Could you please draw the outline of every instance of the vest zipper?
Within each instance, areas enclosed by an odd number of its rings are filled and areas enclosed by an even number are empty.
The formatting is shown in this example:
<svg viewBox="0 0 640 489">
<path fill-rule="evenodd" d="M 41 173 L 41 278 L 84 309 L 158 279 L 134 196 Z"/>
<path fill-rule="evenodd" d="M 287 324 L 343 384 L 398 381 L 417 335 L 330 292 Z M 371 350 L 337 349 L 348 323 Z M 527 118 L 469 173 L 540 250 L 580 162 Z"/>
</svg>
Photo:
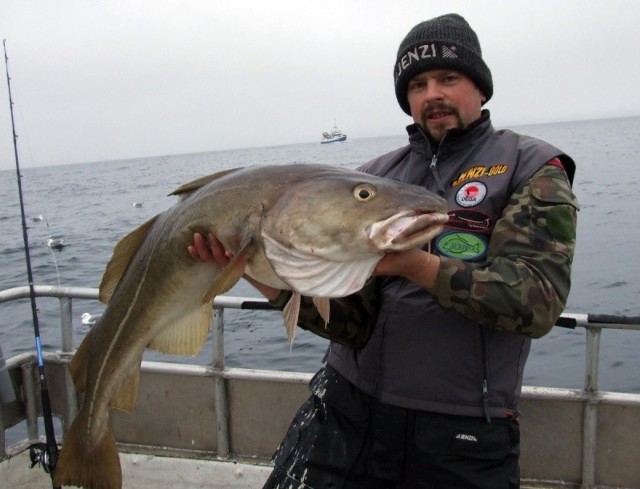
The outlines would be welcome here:
<svg viewBox="0 0 640 489">
<path fill-rule="evenodd" d="M 418 126 L 418 130 L 427 143 L 431 149 L 433 154 L 429 166 L 433 176 L 440 196 L 444 196 L 445 192 L 445 189 L 443 185 L 437 169 L 437 164 L 439 152 L 441 145 L 447 135 L 446 132 L 440 141 L 440 142 L 436 151 L 433 151 L 433 146 L 430 141 L 424 130 L 421 126 Z"/>
<path fill-rule="evenodd" d="M 489 391 L 488 386 L 489 364 L 489 346 L 486 332 L 483 326 L 479 326 L 482 345 L 482 358 L 483 368 L 482 391 L 482 400 L 485 417 L 487 423 L 491 423 L 491 417 L 489 413 Z"/>
<path fill-rule="evenodd" d="M 429 165 L 435 181 L 438 189 L 438 193 L 440 196 L 444 196 L 445 190 L 441 180 L 437 168 L 437 164 L 438 154 L 437 152 L 433 154 L 430 165 Z"/>
</svg>

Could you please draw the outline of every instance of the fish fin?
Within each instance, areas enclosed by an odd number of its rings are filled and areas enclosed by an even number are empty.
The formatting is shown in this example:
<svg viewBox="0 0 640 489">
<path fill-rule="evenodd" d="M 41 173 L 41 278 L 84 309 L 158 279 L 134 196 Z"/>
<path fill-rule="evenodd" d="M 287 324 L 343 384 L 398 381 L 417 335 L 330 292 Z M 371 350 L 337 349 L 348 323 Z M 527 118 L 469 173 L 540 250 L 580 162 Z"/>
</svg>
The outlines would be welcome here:
<svg viewBox="0 0 640 489">
<path fill-rule="evenodd" d="M 289 300 L 283 309 L 283 313 L 288 342 L 292 346 L 296 331 L 301 301 L 301 295 L 294 291 Z"/>
<path fill-rule="evenodd" d="M 245 271 L 248 262 L 249 252 L 253 244 L 250 239 L 221 271 L 209 289 L 204 295 L 202 299 L 203 304 L 210 304 L 216 296 L 226 293 L 229 290 L 241 279 Z"/>
<path fill-rule="evenodd" d="M 229 174 L 233 173 L 242 169 L 243 168 L 235 168 L 226 170 L 213 174 L 201 177 L 186 183 L 182 185 L 168 195 L 177 195 L 183 198 L 187 197 L 191 193 L 208 184 L 212 182 Z"/>
<path fill-rule="evenodd" d="M 113 409 L 118 409 L 129 413 L 133 412 L 137 397 L 140 373 L 140 366 L 142 359 L 142 355 L 140 355 L 140 359 L 136 362 L 135 366 L 129 374 L 121 381 L 117 391 L 113 395 L 109 403 L 109 407 Z"/>
<path fill-rule="evenodd" d="M 210 327 L 212 314 L 212 305 L 208 302 L 201 307 L 193 311 L 156 335 L 151 341 L 147 347 L 165 353 L 175 355 L 193 356 L 199 352 L 206 341 Z"/>
<path fill-rule="evenodd" d="M 330 301 L 328 298 L 320 297 L 313 297 L 313 302 L 318 312 L 324 321 L 326 326 L 329 322 L 330 316 Z"/>
<path fill-rule="evenodd" d="M 90 354 L 90 344 L 92 340 L 90 339 L 95 329 L 91 329 L 84 338 L 72 358 L 69 364 L 69 371 L 74 382 L 75 387 L 78 392 L 84 392 L 86 387 L 86 383 Z"/>
<path fill-rule="evenodd" d="M 114 248 L 113 254 L 106 267 L 99 288 L 99 300 L 105 304 L 109 303 L 114 292 L 129 264 L 137 251 L 146 237 L 148 232 L 159 216 L 155 216 L 127 235 L 118 242 Z"/>
<path fill-rule="evenodd" d="M 340 261 L 330 260 L 319 255 L 317 250 L 312 253 L 302 249 L 285 246 L 264 232 L 262 236 L 264 244 L 265 253 L 276 274 L 293 289 L 306 296 L 315 297 L 344 297 L 360 290 L 371 275 L 382 254 L 369 256 L 358 260 Z"/>
<path fill-rule="evenodd" d="M 84 434 L 78 418 L 75 419 L 64 439 L 55 469 L 54 486 L 79 486 L 87 488 L 109 488 L 118 489 L 122 487 L 122 472 L 118 453 L 114 437 L 110 427 L 106 427 L 106 432 L 94 447 L 87 449 L 86 442 L 83 442 Z"/>
</svg>

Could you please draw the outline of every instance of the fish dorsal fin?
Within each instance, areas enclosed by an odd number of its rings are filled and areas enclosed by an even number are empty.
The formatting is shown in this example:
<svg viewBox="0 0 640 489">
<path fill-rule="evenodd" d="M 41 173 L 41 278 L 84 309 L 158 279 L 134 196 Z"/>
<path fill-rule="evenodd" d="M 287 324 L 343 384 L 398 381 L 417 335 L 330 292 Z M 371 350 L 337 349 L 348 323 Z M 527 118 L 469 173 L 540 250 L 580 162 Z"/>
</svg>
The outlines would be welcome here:
<svg viewBox="0 0 640 489">
<path fill-rule="evenodd" d="M 283 310 L 283 314 L 288 341 L 291 349 L 295 336 L 297 325 L 301 302 L 301 295 L 294 291 Z"/>
<path fill-rule="evenodd" d="M 116 288 L 133 257 L 146 237 L 148 232 L 159 216 L 155 216 L 127 235 L 118 242 L 114 248 L 113 254 L 106 267 L 99 289 L 99 300 L 104 303 L 109 303 Z"/>
<path fill-rule="evenodd" d="M 341 297 L 349 295 L 361 289 L 366 281 L 370 276 L 382 255 L 374 255 L 360 260 L 340 261 L 330 261 L 315 253 L 309 253 L 304 250 L 285 246 L 268 235 L 263 233 L 262 236 L 266 255 L 276 274 L 294 290 L 306 296 L 315 297 Z"/>
<path fill-rule="evenodd" d="M 249 253 L 252 247 L 252 242 L 250 239 L 220 272 L 209 289 L 204 295 L 202 299 L 203 304 L 210 304 L 216 296 L 226 293 L 229 290 L 241 279 L 245 271 L 249 257 Z"/>
<path fill-rule="evenodd" d="M 233 173 L 242 169 L 243 168 L 234 168 L 232 169 L 226 170 L 213 174 L 201 177 L 194 180 L 186 183 L 182 185 L 168 195 L 177 195 L 184 198 L 189 194 L 212 182 L 229 174 Z"/>
<path fill-rule="evenodd" d="M 118 390 L 114 394 L 109 403 L 109 407 L 113 409 L 118 409 L 129 413 L 133 412 L 137 397 L 140 373 L 140 366 L 142 359 L 142 353 L 134 364 L 135 365 L 128 374 L 119 384 Z"/>
<path fill-rule="evenodd" d="M 313 297 L 312 300 L 319 314 L 325 322 L 325 327 L 329 323 L 330 315 L 330 301 L 328 298 L 320 297 Z"/>
<path fill-rule="evenodd" d="M 195 355 L 199 352 L 206 341 L 210 327 L 212 314 L 212 309 L 211 304 L 207 303 L 196 309 L 156 335 L 149 344 L 148 348 L 169 354 L 176 355 L 191 356 Z"/>
</svg>

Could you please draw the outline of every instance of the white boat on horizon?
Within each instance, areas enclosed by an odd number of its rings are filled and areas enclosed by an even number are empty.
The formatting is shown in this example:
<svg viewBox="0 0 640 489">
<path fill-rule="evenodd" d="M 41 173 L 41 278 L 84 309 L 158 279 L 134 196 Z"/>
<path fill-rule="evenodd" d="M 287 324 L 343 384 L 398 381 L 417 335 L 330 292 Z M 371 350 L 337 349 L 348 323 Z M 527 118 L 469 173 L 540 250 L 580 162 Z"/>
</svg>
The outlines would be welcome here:
<svg viewBox="0 0 640 489">
<path fill-rule="evenodd" d="M 324 144 L 336 142 L 342 142 L 347 140 L 347 136 L 342 130 L 338 128 L 334 120 L 334 125 L 332 129 L 328 131 L 323 132 L 322 135 L 321 144 Z"/>
</svg>

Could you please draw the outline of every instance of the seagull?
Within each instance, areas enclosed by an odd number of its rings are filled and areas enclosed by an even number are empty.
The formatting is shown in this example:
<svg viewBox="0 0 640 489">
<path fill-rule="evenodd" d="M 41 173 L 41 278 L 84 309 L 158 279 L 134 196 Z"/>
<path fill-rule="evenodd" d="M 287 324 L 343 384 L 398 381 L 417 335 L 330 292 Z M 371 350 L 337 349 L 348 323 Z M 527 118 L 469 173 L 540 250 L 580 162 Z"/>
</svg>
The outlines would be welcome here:
<svg viewBox="0 0 640 489">
<path fill-rule="evenodd" d="M 52 235 L 47 238 L 47 244 L 50 248 L 55 249 L 61 250 L 62 248 L 66 246 L 64 238 L 57 236 Z"/>
<path fill-rule="evenodd" d="M 81 315 L 83 325 L 94 325 L 96 322 L 101 316 L 101 314 L 97 314 L 93 315 L 87 312 L 86 312 Z"/>
</svg>

